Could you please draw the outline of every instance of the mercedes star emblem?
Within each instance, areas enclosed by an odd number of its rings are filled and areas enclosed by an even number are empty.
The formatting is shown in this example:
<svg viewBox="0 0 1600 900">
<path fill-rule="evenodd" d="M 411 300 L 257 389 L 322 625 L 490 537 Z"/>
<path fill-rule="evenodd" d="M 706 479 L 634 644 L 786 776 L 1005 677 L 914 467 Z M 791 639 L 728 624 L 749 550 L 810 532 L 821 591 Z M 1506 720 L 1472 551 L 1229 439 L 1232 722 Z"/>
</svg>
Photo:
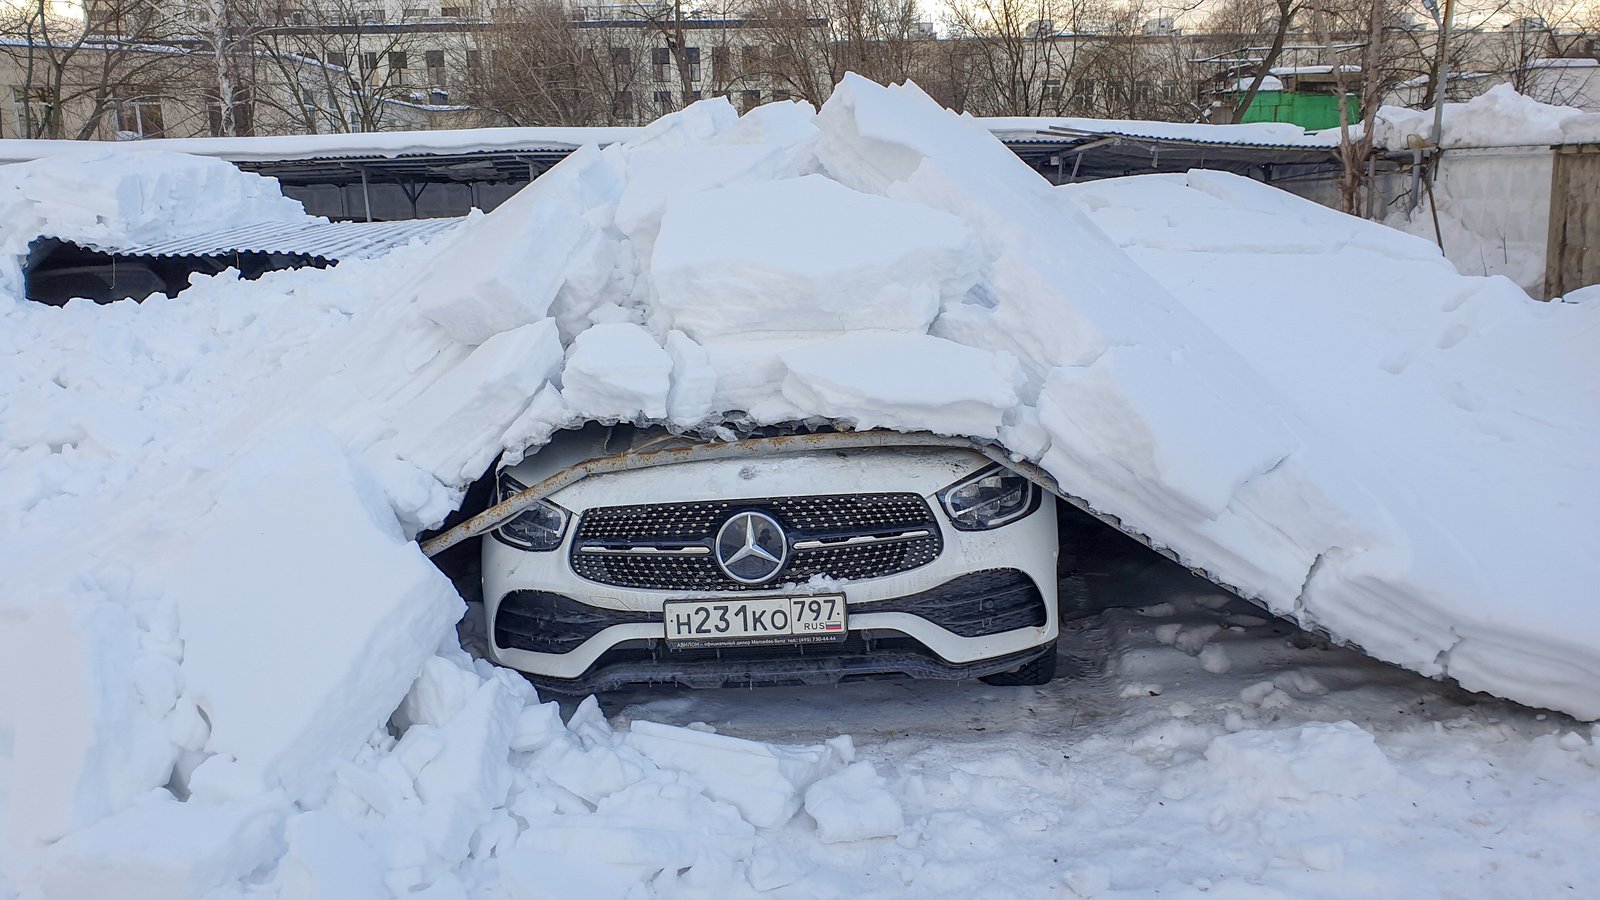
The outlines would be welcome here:
<svg viewBox="0 0 1600 900">
<path fill-rule="evenodd" d="M 772 517 L 760 512 L 746 511 L 730 517 L 718 531 L 715 544 L 716 561 L 724 573 L 737 582 L 748 585 L 760 584 L 772 580 L 782 569 L 788 557 L 788 540 L 782 528 Z"/>
</svg>

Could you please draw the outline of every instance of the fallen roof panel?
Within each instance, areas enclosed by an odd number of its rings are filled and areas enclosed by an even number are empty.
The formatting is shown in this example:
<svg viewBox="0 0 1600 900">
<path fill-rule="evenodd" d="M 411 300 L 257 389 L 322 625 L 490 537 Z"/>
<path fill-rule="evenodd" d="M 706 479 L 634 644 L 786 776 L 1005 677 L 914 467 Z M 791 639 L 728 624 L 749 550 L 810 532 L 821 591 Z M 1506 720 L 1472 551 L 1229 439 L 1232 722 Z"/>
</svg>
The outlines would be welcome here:
<svg viewBox="0 0 1600 900">
<path fill-rule="evenodd" d="M 46 235 L 104 253 L 126 256 L 218 256 L 239 253 L 277 253 L 318 257 L 332 261 L 381 256 L 416 239 L 435 237 L 454 229 L 462 220 L 457 217 L 383 222 L 329 222 L 317 220 L 289 223 L 274 222 L 250 224 L 231 229 L 143 244 L 112 245 L 53 235 Z"/>
</svg>

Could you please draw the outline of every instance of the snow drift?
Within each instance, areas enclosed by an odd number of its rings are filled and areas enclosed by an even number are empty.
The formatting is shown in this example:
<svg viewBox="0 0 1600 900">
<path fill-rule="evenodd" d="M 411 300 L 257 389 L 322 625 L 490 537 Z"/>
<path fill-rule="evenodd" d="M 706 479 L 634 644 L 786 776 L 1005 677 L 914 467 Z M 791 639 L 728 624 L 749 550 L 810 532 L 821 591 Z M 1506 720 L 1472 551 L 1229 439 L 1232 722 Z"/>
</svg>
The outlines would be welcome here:
<svg viewBox="0 0 1600 900">
<path fill-rule="evenodd" d="M 591 701 L 566 724 L 517 677 L 462 654 L 449 627 L 462 604 L 408 539 L 444 517 L 497 454 L 519 459 L 559 429 L 593 419 L 669 421 L 680 427 L 827 420 L 991 438 L 1045 467 L 1073 494 L 1255 602 L 1422 673 L 1588 718 L 1600 717 L 1600 615 L 1593 606 L 1600 410 L 1588 356 L 1600 304 L 1534 305 L 1506 280 L 1463 278 L 1425 244 L 1236 178 L 1205 174 L 1054 190 L 977 125 L 946 113 L 914 87 L 884 88 L 850 77 L 822 110 L 777 103 L 738 117 L 723 100 L 700 103 L 602 151 L 584 147 L 504 205 L 409 255 L 239 281 L 205 278 L 178 299 L 52 309 L 1 299 L 0 511 L 0 813 L 6 878 L 45 896 L 285 896 L 508 896 L 572 886 L 619 896 L 644 879 L 675 884 L 680 872 L 736 872 L 756 891 L 786 879 L 760 852 L 763 832 L 806 810 L 828 840 L 894 834 L 898 820 L 872 769 L 852 768 L 849 744 L 782 748 L 664 728 L 615 733 Z M 14 178 L 13 199 L 48 220 L 70 171 L 42 161 Z M 1274 752 L 1270 741 L 1217 756 L 1220 767 Z M 134 177 L 113 157 L 107 175 Z"/>
</svg>

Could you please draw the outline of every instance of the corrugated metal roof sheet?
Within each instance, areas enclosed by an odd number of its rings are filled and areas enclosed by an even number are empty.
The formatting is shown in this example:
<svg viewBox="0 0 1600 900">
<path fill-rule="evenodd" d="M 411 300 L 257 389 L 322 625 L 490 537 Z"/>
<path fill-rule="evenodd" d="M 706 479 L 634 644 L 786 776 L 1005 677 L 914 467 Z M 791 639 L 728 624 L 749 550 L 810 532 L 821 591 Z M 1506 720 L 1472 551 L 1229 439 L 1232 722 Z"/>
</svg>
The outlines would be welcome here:
<svg viewBox="0 0 1600 900">
<path fill-rule="evenodd" d="M 459 217 L 385 222 L 279 222 L 257 223 L 226 230 L 153 242 L 118 245 L 76 239 L 70 236 L 44 235 L 109 254 L 132 256 L 214 256 L 242 252 L 280 253 L 318 257 L 331 261 L 380 256 L 415 239 L 439 236 L 450 231 L 462 221 Z"/>
<path fill-rule="evenodd" d="M 1109 137 L 1162 144 L 1179 144 L 1248 150 L 1329 152 L 1337 149 L 1337 139 L 1316 143 L 1271 143 L 1260 141 L 1222 140 L 1188 136 L 1179 137 L 1112 130 L 1079 130 L 1063 128 L 1029 135 L 1007 135 L 1000 138 L 1008 145 L 1042 145 L 1069 146 Z"/>
</svg>

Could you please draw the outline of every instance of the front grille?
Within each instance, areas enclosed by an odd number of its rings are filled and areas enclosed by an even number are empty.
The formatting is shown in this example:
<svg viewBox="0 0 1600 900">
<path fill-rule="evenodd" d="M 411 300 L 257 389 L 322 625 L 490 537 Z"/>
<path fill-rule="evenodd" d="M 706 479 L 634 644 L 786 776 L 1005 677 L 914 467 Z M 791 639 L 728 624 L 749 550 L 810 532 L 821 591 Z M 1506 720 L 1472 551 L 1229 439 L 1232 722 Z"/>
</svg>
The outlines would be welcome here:
<svg viewBox="0 0 1600 900">
<path fill-rule="evenodd" d="M 570 560 L 574 571 L 587 580 L 620 587 L 662 590 L 733 591 L 769 589 L 775 584 L 801 582 L 819 576 L 844 580 L 878 578 L 930 564 L 942 550 L 942 538 L 931 510 L 923 497 L 913 493 L 875 493 L 604 507 L 584 512 L 576 528 Z M 711 553 L 716 532 L 731 515 L 750 510 L 767 513 L 782 525 L 792 547 L 786 568 L 761 586 L 741 584 L 723 573 Z M 926 535 L 906 539 L 806 548 L 792 546 L 807 541 L 837 542 L 850 538 L 891 536 L 922 530 Z M 585 547 L 616 551 L 642 547 L 675 550 L 705 548 L 700 554 L 678 553 L 583 552 Z"/>
</svg>

